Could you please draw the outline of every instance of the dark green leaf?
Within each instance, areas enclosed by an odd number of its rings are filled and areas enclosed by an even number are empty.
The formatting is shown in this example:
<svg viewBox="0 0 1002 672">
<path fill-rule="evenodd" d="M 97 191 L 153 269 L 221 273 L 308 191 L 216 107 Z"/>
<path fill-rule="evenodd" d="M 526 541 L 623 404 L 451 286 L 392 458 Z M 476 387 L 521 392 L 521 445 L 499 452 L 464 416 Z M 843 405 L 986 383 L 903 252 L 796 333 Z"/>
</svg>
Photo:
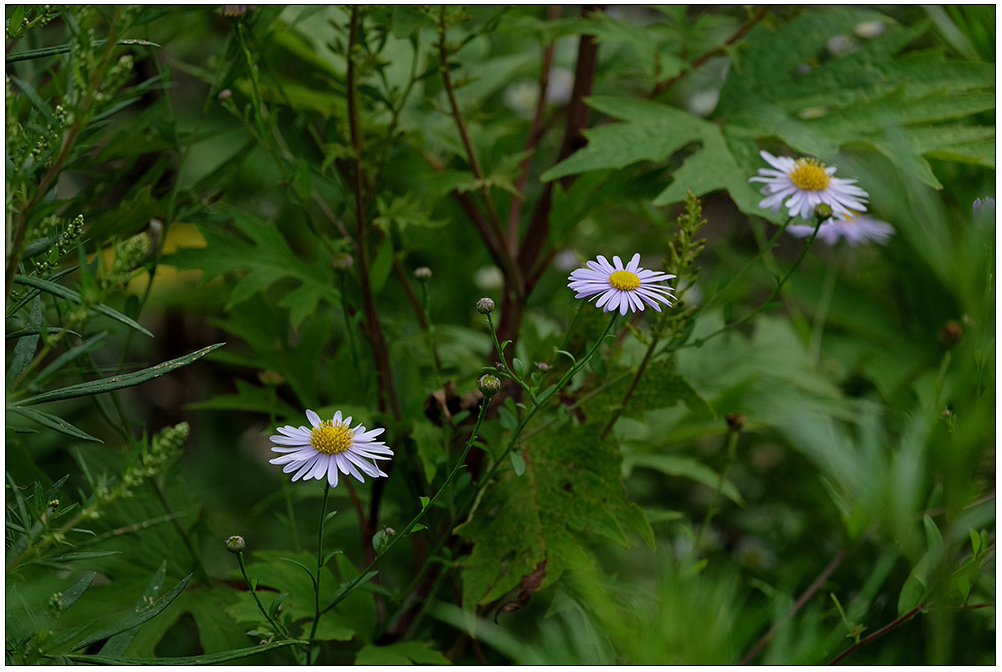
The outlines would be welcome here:
<svg viewBox="0 0 1002 672">
<path fill-rule="evenodd" d="M 38 410 L 24 407 L 12 406 L 8 406 L 7 411 L 24 417 L 36 423 L 49 428 L 66 435 L 85 440 L 103 443 L 103 441 L 89 434 L 58 417 Z"/>
<path fill-rule="evenodd" d="M 21 407 L 46 402 L 104 393 L 140 384 L 192 363 L 226 344 L 218 343 L 206 347 L 182 357 L 131 373 L 82 383 L 35 395 L 15 402 L 15 407 Z"/>
<path fill-rule="evenodd" d="M 76 650 L 87 647 L 94 643 L 132 629 L 153 618 L 166 608 L 184 589 L 192 575 L 190 573 L 160 599 L 146 605 L 142 609 L 132 612 L 114 624 L 100 630 L 72 646 L 70 650 Z"/>
<path fill-rule="evenodd" d="M 14 281 L 19 284 L 32 287 L 78 304 L 83 304 L 83 299 L 80 294 L 61 285 L 39 278 L 18 274 L 14 276 Z M 90 310 L 111 318 L 136 330 L 152 338 L 153 334 L 130 318 L 102 304 L 97 304 L 90 307 Z"/>
<path fill-rule="evenodd" d="M 81 663 L 99 665 L 208 665 L 224 663 L 238 660 L 269 651 L 293 645 L 305 646 L 310 643 L 304 640 L 282 640 L 257 646 L 210 654 L 205 654 L 186 657 L 167 657 L 145 658 L 115 657 L 101 655 L 69 654 L 64 655 L 67 659 Z"/>
</svg>

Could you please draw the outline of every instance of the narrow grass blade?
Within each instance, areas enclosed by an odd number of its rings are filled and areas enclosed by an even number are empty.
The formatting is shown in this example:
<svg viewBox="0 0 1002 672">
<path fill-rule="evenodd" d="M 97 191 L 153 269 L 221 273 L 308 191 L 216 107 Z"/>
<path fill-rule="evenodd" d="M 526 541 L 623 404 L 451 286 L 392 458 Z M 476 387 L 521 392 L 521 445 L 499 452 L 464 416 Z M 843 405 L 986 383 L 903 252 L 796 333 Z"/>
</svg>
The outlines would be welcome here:
<svg viewBox="0 0 1002 672">
<path fill-rule="evenodd" d="M 171 604 L 184 589 L 192 576 L 190 573 L 161 598 L 137 611 L 133 611 L 117 622 L 92 634 L 88 637 L 72 646 L 72 650 L 82 649 L 94 643 L 113 636 L 139 626 L 157 615 Z"/>
<path fill-rule="evenodd" d="M 19 284 L 35 288 L 78 304 L 83 304 L 83 299 L 80 294 L 61 285 L 39 278 L 18 274 L 14 276 L 14 281 Z M 120 322 L 152 338 L 153 334 L 130 318 L 102 304 L 96 304 L 90 309 Z"/>
<path fill-rule="evenodd" d="M 46 402 L 104 393 L 140 384 L 192 363 L 226 344 L 217 343 L 176 359 L 172 360 L 135 372 L 73 385 L 39 394 L 14 402 L 10 409 Z"/>
<path fill-rule="evenodd" d="M 49 428 L 66 435 L 85 440 L 103 443 L 103 441 L 90 435 L 62 419 L 56 416 L 33 409 L 14 406 L 10 406 L 5 409 L 9 412 L 17 414 L 38 424 Z"/>
</svg>

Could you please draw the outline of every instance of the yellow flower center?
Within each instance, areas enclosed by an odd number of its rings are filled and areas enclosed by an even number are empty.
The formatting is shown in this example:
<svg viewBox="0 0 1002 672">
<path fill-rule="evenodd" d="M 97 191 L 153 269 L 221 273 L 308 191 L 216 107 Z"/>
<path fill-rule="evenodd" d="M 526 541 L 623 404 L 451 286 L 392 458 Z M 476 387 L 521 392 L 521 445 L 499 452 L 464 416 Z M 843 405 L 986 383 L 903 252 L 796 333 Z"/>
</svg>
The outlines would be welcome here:
<svg viewBox="0 0 1002 672">
<path fill-rule="evenodd" d="M 336 454 L 348 450 L 354 442 L 354 433 L 347 423 L 340 422 L 336 423 L 332 420 L 325 420 L 311 430 L 310 437 L 310 444 L 319 451 L 328 454 Z"/>
<path fill-rule="evenodd" d="M 641 281 L 638 275 L 630 271 L 624 270 L 615 270 L 609 277 L 609 281 L 612 286 L 618 289 L 627 291 L 635 289 L 641 285 Z"/>
<path fill-rule="evenodd" d="M 794 185 L 801 189 L 815 191 L 820 191 L 826 189 L 831 178 L 825 171 L 825 164 L 821 163 L 815 159 L 811 158 L 800 158 L 797 161 L 793 170 L 789 172 L 789 176 Z"/>
</svg>

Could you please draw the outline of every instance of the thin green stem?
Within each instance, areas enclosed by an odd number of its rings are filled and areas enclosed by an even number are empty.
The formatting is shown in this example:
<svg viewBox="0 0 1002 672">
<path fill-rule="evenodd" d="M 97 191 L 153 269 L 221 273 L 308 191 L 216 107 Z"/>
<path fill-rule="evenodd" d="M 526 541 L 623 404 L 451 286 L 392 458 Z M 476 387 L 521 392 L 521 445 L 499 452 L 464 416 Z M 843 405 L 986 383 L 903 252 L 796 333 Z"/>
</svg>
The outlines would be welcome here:
<svg viewBox="0 0 1002 672">
<path fill-rule="evenodd" d="M 716 507 L 729 471 L 735 460 L 737 444 L 740 432 L 732 429 L 728 435 L 728 461 L 719 478 L 709 507 L 699 530 L 694 547 L 696 553 L 698 554 L 704 534 L 716 512 Z"/>
<path fill-rule="evenodd" d="M 489 403 L 489 396 L 482 403 L 478 417 L 470 437 L 460 457 L 442 485 L 435 494 L 424 503 L 421 509 L 414 517 L 402 530 L 391 535 L 370 563 L 328 604 L 320 611 L 321 615 L 332 609 L 357 589 L 368 576 L 373 567 L 402 539 L 406 537 L 435 503 L 453 481 L 465 464 L 465 459 L 477 438 L 481 426 L 486 416 Z"/>
<path fill-rule="evenodd" d="M 240 569 L 242 575 L 250 589 L 250 591 L 260 611 L 275 630 L 275 632 L 282 635 L 283 637 L 288 638 L 289 634 L 287 630 L 272 618 L 272 617 L 264 607 L 259 598 L 257 593 L 255 584 L 252 583 L 247 573 L 242 551 L 237 551 L 237 556 Z"/>
<path fill-rule="evenodd" d="M 496 331 L 491 314 L 487 312 L 486 317 L 489 328 L 502 368 L 502 373 L 516 381 L 529 396 L 534 405 L 538 406 L 539 403 L 531 386 L 522 379 L 508 364 L 505 358 L 501 345 L 497 336 Z"/>
<path fill-rule="evenodd" d="M 550 388 L 548 392 L 541 396 L 538 401 L 523 417 L 515 429 L 509 443 L 501 454 L 494 462 L 491 468 L 478 486 L 478 491 L 485 487 L 506 457 L 518 441 L 522 432 L 529 421 L 535 414 L 539 410 L 583 368 L 597 351 L 613 328 L 620 314 L 613 312 L 612 318 L 602 334 L 596 341 L 583 358 L 577 361 L 565 374 L 558 383 Z"/>
<path fill-rule="evenodd" d="M 321 615 L 320 606 L 320 598 L 321 582 L 323 563 L 323 539 L 327 508 L 330 491 L 330 483 L 325 478 L 323 499 L 318 526 L 317 561 L 317 569 L 316 578 L 314 582 L 315 596 L 315 617 L 313 621 L 309 638 L 310 644 L 307 654 L 306 663 L 309 666 L 312 662 L 313 644 Z"/>
<path fill-rule="evenodd" d="M 698 347 L 710 339 L 746 323 L 764 311 L 793 275 L 806 256 L 817 236 L 822 220 L 819 219 L 809 239 L 793 265 L 772 291 L 760 307 L 738 320 L 724 326 L 708 335 L 694 341 L 691 345 Z M 771 243 L 758 255 L 761 256 L 771 247 Z"/>
</svg>

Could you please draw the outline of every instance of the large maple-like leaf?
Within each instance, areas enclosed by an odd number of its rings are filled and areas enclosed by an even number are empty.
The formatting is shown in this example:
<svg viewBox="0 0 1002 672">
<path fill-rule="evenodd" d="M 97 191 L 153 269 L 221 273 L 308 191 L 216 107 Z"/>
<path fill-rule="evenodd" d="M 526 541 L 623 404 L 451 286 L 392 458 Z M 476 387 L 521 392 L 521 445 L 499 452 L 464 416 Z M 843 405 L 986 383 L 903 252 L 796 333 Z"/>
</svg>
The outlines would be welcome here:
<svg viewBox="0 0 1002 672">
<path fill-rule="evenodd" d="M 555 581 L 567 570 L 591 566 L 591 560 L 581 541 L 589 536 L 629 545 L 627 530 L 633 530 L 653 547 L 653 534 L 641 508 L 627 501 L 621 480 L 621 456 L 612 443 L 600 441 L 596 427 L 585 426 L 537 435 L 523 452 L 526 468 L 521 477 L 507 471 L 484 497 L 470 519 L 457 530 L 461 535 L 474 543 L 474 549 L 464 563 L 463 582 L 463 602 L 466 609 L 497 599 L 518 586 L 524 576 L 532 574 L 544 560 L 546 571 L 539 587 L 544 588 Z"/>
<path fill-rule="evenodd" d="M 200 282 L 204 284 L 214 277 L 237 271 L 248 271 L 239 277 L 225 306 L 227 310 L 263 292 L 281 280 L 291 278 L 300 284 L 286 293 L 279 301 L 279 305 L 290 309 L 290 321 L 297 328 L 309 314 L 315 312 L 318 303 L 323 299 L 333 306 L 340 306 L 340 294 L 334 287 L 333 268 L 322 259 L 304 260 L 293 251 L 275 224 L 261 221 L 246 213 L 233 209 L 229 214 L 236 229 L 247 238 L 242 238 L 224 233 L 217 227 L 205 225 L 199 227 L 207 243 L 205 247 L 183 248 L 165 257 L 164 263 L 185 269 L 199 269 L 203 271 Z"/>
<path fill-rule="evenodd" d="M 777 137 L 800 152 L 831 161 L 845 146 L 864 147 L 880 152 L 905 173 L 939 189 L 926 157 L 994 165 L 994 128 L 973 123 L 971 116 L 994 108 L 994 64 L 948 60 L 940 50 L 923 50 L 895 56 L 927 30 L 926 24 L 913 28 L 895 28 L 849 55 L 830 57 L 826 44 L 832 37 L 847 33 L 862 22 L 888 19 L 880 13 L 860 8 L 841 8 L 803 14 L 776 30 L 758 25 L 740 48 L 732 53 L 734 62 L 722 89 L 720 99 L 710 121 L 669 105 L 595 96 L 586 101 L 592 108 L 620 121 L 585 131 L 589 144 L 542 175 L 545 180 L 591 171 L 623 168 L 641 161 L 664 162 L 678 151 L 697 146 L 674 173 L 674 180 L 653 201 L 658 206 L 683 200 L 689 189 L 698 195 L 725 188 L 742 211 L 781 221 L 779 216 L 758 207 L 761 196 L 746 180 L 764 165 L 758 154 L 758 141 Z"/>
</svg>

